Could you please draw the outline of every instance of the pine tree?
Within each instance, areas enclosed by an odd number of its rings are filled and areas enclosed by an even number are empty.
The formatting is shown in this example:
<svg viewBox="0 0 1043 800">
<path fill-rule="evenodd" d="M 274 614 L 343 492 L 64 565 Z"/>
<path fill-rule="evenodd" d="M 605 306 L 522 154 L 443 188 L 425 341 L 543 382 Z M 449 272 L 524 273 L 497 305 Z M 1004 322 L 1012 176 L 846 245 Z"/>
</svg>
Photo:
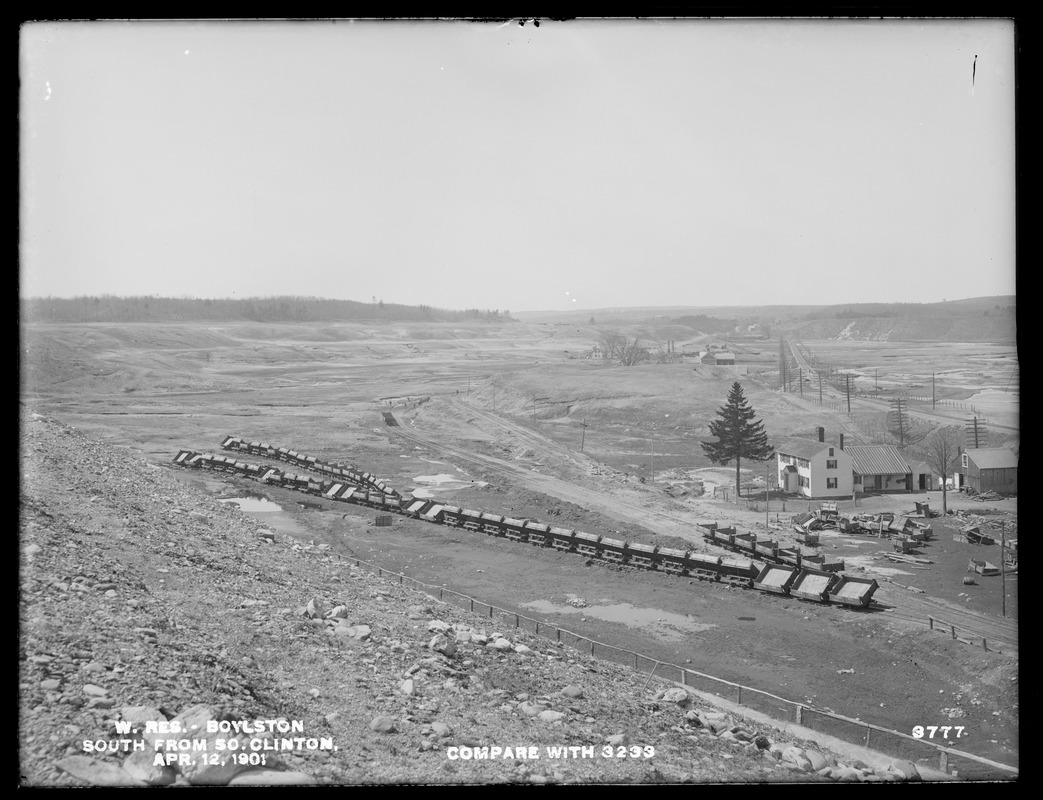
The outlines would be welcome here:
<svg viewBox="0 0 1043 800">
<path fill-rule="evenodd" d="M 736 495 L 740 494 L 740 466 L 743 458 L 753 461 L 765 461 L 774 454 L 773 447 L 768 445 L 766 433 L 760 420 L 754 421 L 755 412 L 748 404 L 739 381 L 732 385 L 725 405 L 717 411 L 718 419 L 711 421 L 709 425 L 710 434 L 716 438 L 717 442 L 701 442 L 703 450 L 713 463 L 724 465 L 731 460 L 735 460 L 736 478 Z"/>
</svg>

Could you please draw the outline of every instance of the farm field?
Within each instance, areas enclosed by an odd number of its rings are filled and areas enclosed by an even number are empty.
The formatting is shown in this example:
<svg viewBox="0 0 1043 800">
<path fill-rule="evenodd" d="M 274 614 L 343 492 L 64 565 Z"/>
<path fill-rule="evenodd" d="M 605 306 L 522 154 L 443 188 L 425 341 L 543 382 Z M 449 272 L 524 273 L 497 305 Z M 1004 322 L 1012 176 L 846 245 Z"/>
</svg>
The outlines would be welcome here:
<svg viewBox="0 0 1043 800">
<path fill-rule="evenodd" d="M 803 507 L 775 496 L 765 516 L 763 464 L 744 470 L 744 481 L 758 487 L 748 504 L 723 501 L 724 490 L 734 488 L 734 469 L 710 464 L 698 446 L 733 380 L 739 380 L 772 439 L 811 434 L 820 424 L 832 440 L 850 424 L 841 413 L 775 389 L 765 359 L 746 376 L 741 368 L 695 366 L 687 362 L 632 367 L 604 366 L 582 357 L 598 339 L 591 325 L 24 325 L 22 403 L 165 467 L 180 448 L 216 450 L 226 434 L 284 445 L 317 457 L 353 462 L 406 493 L 418 490 L 498 513 L 528 516 L 592 532 L 701 549 L 707 548 L 694 529 L 698 521 L 771 531 L 791 544 L 788 516 Z M 861 613 L 689 582 L 689 580 L 587 565 L 578 557 L 542 551 L 404 519 L 388 530 L 346 524 L 330 503 L 301 508 L 284 490 L 264 490 L 284 511 L 264 516 L 268 524 L 435 583 L 523 611 L 562 619 L 589 636 L 895 729 L 949 723 L 947 714 L 959 704 L 970 735 L 960 747 L 1008 764 L 1017 764 L 1017 647 L 997 644 L 989 652 L 925 630 L 928 614 L 944 619 L 947 611 L 971 629 L 1010 628 L 1002 620 L 996 578 L 979 578 L 976 585 L 963 585 L 970 545 L 938 538 L 923 553 L 935 561 L 926 571 L 888 563 L 880 554 L 888 543 L 864 537 L 825 536 L 823 545 L 882 581 L 878 598 L 896 612 Z M 1013 347 L 895 342 L 805 342 L 819 358 L 845 368 L 889 363 L 889 378 L 922 382 L 924 363 L 942 375 L 949 398 L 1000 391 L 999 407 L 989 418 L 1017 419 L 1003 389 L 1016 361 Z M 573 594 L 593 606 L 630 605 L 634 623 L 654 612 L 650 624 L 630 623 L 577 614 L 565 603 Z M 863 498 L 859 511 L 910 510 L 915 499 L 940 509 L 940 493 Z M 218 477 L 178 473 L 223 499 L 241 497 L 256 485 Z M 948 506 L 977 514 L 989 509 L 1016 521 L 1017 499 L 982 504 L 950 493 Z M 1009 579 L 1007 617 L 1017 620 L 1017 578 Z"/>
</svg>

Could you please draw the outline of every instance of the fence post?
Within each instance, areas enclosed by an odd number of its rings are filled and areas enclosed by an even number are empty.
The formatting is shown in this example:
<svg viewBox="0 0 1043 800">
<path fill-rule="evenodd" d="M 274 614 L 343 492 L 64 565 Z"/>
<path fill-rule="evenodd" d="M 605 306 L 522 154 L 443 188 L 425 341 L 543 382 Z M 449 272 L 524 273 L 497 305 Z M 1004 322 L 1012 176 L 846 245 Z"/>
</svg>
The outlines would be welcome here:
<svg viewBox="0 0 1043 800">
<path fill-rule="evenodd" d="M 742 687 L 740 684 L 737 688 L 737 704 L 741 705 L 742 703 Z"/>
<path fill-rule="evenodd" d="M 796 708 L 795 723 L 799 725 L 803 724 L 802 723 L 803 711 L 803 706 L 797 704 Z"/>
<path fill-rule="evenodd" d="M 594 649 L 595 645 L 594 640 L 590 640 L 590 654 L 593 659 L 594 656 Z"/>
<path fill-rule="evenodd" d="M 516 628 L 520 627 L 519 615 L 515 613 L 515 626 Z"/>
<path fill-rule="evenodd" d="M 983 649 L 987 651 L 988 651 L 987 642 L 986 638 L 984 636 L 982 639 Z"/>
<path fill-rule="evenodd" d="M 489 613 L 490 619 L 494 619 L 494 607 L 490 605 L 489 609 Z"/>
<path fill-rule="evenodd" d="M 866 727 L 865 742 L 865 747 L 868 748 L 869 746 L 871 728 Z"/>
<path fill-rule="evenodd" d="M 934 626 L 934 622 L 933 617 L 928 616 L 929 624 L 929 630 L 933 630 Z"/>
<path fill-rule="evenodd" d="M 955 640 L 957 639 L 956 631 L 955 629 L 955 625 L 950 625 L 951 629 L 952 639 Z"/>
</svg>

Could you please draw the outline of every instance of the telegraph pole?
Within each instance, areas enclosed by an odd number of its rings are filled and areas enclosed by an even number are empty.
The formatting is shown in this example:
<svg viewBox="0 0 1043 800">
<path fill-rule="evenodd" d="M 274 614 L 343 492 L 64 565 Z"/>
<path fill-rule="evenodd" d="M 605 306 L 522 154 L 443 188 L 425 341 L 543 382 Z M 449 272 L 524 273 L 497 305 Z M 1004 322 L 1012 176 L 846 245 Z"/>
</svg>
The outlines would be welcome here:
<svg viewBox="0 0 1043 800">
<path fill-rule="evenodd" d="M 1001 519 L 999 523 L 999 573 L 1003 589 L 1003 601 L 1001 605 L 1003 616 L 1006 616 L 1006 523 Z"/>
<path fill-rule="evenodd" d="M 801 366 L 799 369 L 799 383 L 800 395 L 803 399 L 803 371 Z"/>
<path fill-rule="evenodd" d="M 654 425 L 652 429 L 651 442 L 651 483 L 654 484 L 654 438 L 655 430 Z"/>
<path fill-rule="evenodd" d="M 584 418 L 582 423 L 581 436 L 581 454 L 584 450 L 585 438 L 585 429 L 587 426 L 585 418 Z"/>
<path fill-rule="evenodd" d="M 847 412 L 849 415 L 851 411 L 850 396 L 850 375 L 848 372 L 846 375 L 846 388 L 847 408 Z"/>
<path fill-rule="evenodd" d="M 819 391 L 819 400 L 820 406 L 823 402 L 822 397 L 822 376 L 821 372 L 818 373 Z"/>
<path fill-rule="evenodd" d="M 765 500 L 766 528 L 769 528 L 769 504 L 770 500 L 769 489 L 770 488 L 769 481 L 769 464 L 766 460 L 765 481 Z"/>
<path fill-rule="evenodd" d="M 935 380 L 936 374 L 932 372 L 932 411 L 936 406 L 936 388 L 935 390 L 936 385 Z"/>
</svg>

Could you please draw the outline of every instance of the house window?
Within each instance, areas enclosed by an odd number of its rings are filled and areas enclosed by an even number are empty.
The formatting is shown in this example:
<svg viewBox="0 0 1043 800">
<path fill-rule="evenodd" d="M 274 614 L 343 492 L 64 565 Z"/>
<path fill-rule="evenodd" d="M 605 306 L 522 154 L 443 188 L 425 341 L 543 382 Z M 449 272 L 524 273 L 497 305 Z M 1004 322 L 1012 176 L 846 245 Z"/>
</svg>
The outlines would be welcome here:
<svg viewBox="0 0 1043 800">
<path fill-rule="evenodd" d="M 834 448 L 829 448 L 828 451 L 828 456 L 832 458 L 834 455 Z"/>
<path fill-rule="evenodd" d="M 826 489 L 836 489 L 838 485 L 838 478 L 827 478 L 826 483 Z"/>
<path fill-rule="evenodd" d="M 854 485 L 861 485 L 862 483 L 862 476 L 857 474 L 853 474 L 853 481 Z"/>
<path fill-rule="evenodd" d="M 809 487 L 809 482 L 808 478 L 803 476 L 798 476 L 798 482 L 799 486 L 804 487 Z"/>
<path fill-rule="evenodd" d="M 798 456 L 797 461 L 798 467 L 802 468 L 807 469 L 809 468 L 810 464 L 808 459 L 800 458 Z"/>
<path fill-rule="evenodd" d="M 826 469 L 837 469 L 837 460 L 826 460 Z"/>
<path fill-rule="evenodd" d="M 968 454 L 964 453 L 962 456 L 962 467 L 965 469 L 969 468 L 969 459 Z"/>
</svg>

